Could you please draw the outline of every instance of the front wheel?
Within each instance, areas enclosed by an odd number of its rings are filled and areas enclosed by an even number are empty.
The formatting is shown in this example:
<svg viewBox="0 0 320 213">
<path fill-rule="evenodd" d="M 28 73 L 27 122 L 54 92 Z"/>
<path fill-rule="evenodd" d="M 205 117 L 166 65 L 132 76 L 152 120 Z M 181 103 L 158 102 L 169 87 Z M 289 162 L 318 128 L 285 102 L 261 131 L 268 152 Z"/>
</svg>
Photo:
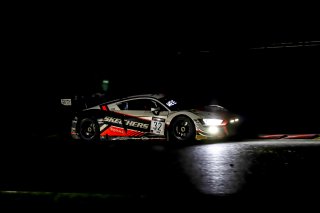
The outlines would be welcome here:
<svg viewBox="0 0 320 213">
<path fill-rule="evenodd" d="M 97 121 L 93 118 L 84 118 L 80 121 L 79 128 L 79 135 L 82 140 L 87 141 L 98 141 L 100 136 L 100 132 L 99 127 Z"/>
<path fill-rule="evenodd" d="M 178 116 L 180 117 L 176 117 L 171 123 L 169 133 L 170 134 L 169 139 L 171 140 L 178 141 L 182 141 L 187 142 L 191 141 L 195 139 L 196 131 L 194 123 L 189 117 L 185 116 Z"/>
</svg>

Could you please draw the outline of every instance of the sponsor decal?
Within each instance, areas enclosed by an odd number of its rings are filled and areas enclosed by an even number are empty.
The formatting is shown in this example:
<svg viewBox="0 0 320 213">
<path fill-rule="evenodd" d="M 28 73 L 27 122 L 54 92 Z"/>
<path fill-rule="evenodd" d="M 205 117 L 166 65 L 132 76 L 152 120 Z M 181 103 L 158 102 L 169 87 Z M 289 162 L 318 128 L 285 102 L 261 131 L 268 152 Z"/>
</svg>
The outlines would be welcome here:
<svg viewBox="0 0 320 213">
<path fill-rule="evenodd" d="M 125 131 L 123 129 L 112 127 L 111 126 L 109 130 L 113 132 L 122 133 L 120 134 L 125 134 Z"/>
<path fill-rule="evenodd" d="M 165 104 L 170 107 L 177 104 L 177 102 L 173 100 L 170 100 Z"/>
<path fill-rule="evenodd" d="M 149 124 L 139 122 L 135 121 L 132 121 L 125 119 L 123 120 L 125 125 L 131 127 L 135 127 L 143 129 L 147 129 L 149 128 Z M 107 117 L 104 118 L 103 121 L 106 122 L 114 124 L 118 124 L 122 125 L 122 119 L 118 118 L 115 118 L 107 116 Z"/>
<path fill-rule="evenodd" d="M 107 136 L 105 135 L 112 136 L 118 136 L 122 137 L 126 136 L 133 137 L 139 137 L 143 135 L 144 133 L 140 131 L 134 130 L 129 130 L 125 131 L 123 128 L 114 126 L 110 126 L 110 127 L 105 129 L 100 135 L 103 136 Z"/>
</svg>

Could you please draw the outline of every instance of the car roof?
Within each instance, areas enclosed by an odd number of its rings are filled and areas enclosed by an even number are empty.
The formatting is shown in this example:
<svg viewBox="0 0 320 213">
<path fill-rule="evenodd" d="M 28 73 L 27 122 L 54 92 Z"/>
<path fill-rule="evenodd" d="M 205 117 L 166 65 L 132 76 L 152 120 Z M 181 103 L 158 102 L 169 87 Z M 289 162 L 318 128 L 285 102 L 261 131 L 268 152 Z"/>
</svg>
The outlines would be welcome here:
<svg viewBox="0 0 320 213">
<path fill-rule="evenodd" d="M 159 99 L 165 97 L 165 95 L 163 94 L 139 94 L 141 95 L 136 95 L 125 97 L 124 99 L 139 98 L 152 98 Z"/>
<path fill-rule="evenodd" d="M 105 104 L 109 104 L 117 102 L 126 100 L 130 99 L 141 98 L 150 98 L 159 99 L 165 97 L 165 95 L 163 94 L 141 94 L 137 95 L 133 95 L 125 97 L 112 100 L 105 102 Z"/>
</svg>

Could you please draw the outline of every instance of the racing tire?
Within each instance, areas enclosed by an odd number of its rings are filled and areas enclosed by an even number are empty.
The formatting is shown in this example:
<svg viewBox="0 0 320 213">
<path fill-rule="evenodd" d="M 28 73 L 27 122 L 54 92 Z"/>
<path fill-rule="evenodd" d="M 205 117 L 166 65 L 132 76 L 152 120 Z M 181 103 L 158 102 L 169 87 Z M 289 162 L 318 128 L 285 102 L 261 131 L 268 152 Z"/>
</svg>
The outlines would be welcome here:
<svg viewBox="0 0 320 213">
<path fill-rule="evenodd" d="M 95 118 L 84 118 L 80 120 L 79 127 L 78 126 L 79 135 L 80 139 L 87 142 L 95 142 L 99 141 L 100 137 L 100 131 L 99 126 Z"/>
<path fill-rule="evenodd" d="M 194 123 L 189 117 L 185 116 L 179 116 L 175 118 L 174 118 L 170 125 L 169 133 L 169 137 L 168 139 L 175 142 L 190 142 L 195 140 L 196 132 L 195 126 Z"/>
</svg>

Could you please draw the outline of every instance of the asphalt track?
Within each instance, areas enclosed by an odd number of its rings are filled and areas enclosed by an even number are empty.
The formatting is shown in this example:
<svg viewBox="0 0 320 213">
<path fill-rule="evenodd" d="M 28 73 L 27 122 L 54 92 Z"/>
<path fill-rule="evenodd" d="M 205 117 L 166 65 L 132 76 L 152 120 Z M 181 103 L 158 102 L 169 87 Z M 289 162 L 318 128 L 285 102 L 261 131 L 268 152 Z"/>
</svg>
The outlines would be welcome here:
<svg viewBox="0 0 320 213">
<path fill-rule="evenodd" d="M 146 200 L 158 203 L 180 203 L 185 206 L 205 201 L 205 205 L 218 204 L 222 206 L 230 202 L 240 201 L 243 205 L 249 200 L 253 200 L 257 203 L 282 201 L 283 206 L 296 206 L 298 203 L 309 206 L 320 191 L 320 175 L 318 171 L 320 159 L 320 141 L 318 137 L 313 139 L 260 139 L 247 141 L 207 142 L 200 144 L 179 144 L 131 141 L 95 144 L 79 144 L 75 142 L 63 144 L 56 144 L 54 139 L 46 141 L 42 144 L 33 145 L 3 146 L 0 164 L 1 169 L 0 188 L 0 206 L 22 202 L 39 204 L 45 200 L 49 205 L 56 206 L 72 202 L 79 206 L 79 196 L 82 204 L 94 203 L 98 202 L 100 206 L 108 205 L 125 201 L 142 202 Z M 290 202 L 283 202 L 284 197 Z"/>
</svg>

